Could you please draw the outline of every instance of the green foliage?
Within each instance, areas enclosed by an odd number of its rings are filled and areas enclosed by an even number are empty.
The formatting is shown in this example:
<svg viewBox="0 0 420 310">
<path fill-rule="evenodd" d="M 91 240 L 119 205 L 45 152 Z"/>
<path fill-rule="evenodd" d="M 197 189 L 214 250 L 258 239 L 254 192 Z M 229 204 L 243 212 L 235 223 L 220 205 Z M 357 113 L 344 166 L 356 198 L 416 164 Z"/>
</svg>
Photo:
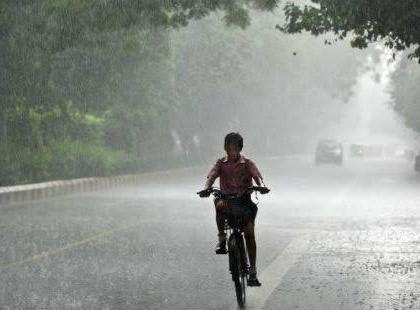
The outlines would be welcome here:
<svg viewBox="0 0 420 310">
<path fill-rule="evenodd" d="M 396 71 L 393 74 L 392 78 L 394 85 L 392 93 L 395 104 L 394 109 L 404 118 L 406 126 L 413 129 L 418 132 L 420 132 L 420 103 L 419 105 L 420 91 L 419 85 L 420 83 L 420 67 L 411 63 L 405 59 L 402 59 L 400 64 Z"/>
<path fill-rule="evenodd" d="M 277 46 L 278 35 L 272 29 L 277 17 L 273 15 L 265 24 L 263 15 L 251 20 L 251 11 L 273 11 L 278 4 L 278 0 L 196 0 L 157 1 L 151 0 L 127 1 L 40 0 L 36 1 L 4 1 L 0 3 L 0 68 L 2 72 L 0 79 L 0 137 L 3 156 L 0 160 L 0 185 L 89 176 L 98 176 L 132 172 L 182 163 L 182 158 L 200 158 L 201 154 L 192 155 L 194 134 L 201 136 L 203 154 L 220 149 L 219 138 L 229 128 L 233 128 L 242 122 L 255 124 L 254 139 L 258 140 L 259 126 L 249 114 L 266 116 L 265 126 L 272 128 L 278 123 L 285 124 L 283 129 L 305 110 L 315 114 L 319 106 L 310 105 L 310 100 L 297 94 L 297 90 L 306 88 L 317 89 L 343 101 L 348 94 L 358 67 L 356 57 L 343 52 L 339 59 L 326 56 L 329 60 L 350 62 L 344 75 L 334 65 L 318 66 L 311 57 L 292 57 L 291 49 L 302 51 L 312 48 L 314 43 L 306 40 L 298 44 L 283 39 Z M 173 155 L 171 129 L 180 135 L 184 154 Z M 288 112 L 278 116 L 270 113 L 273 109 L 262 102 L 274 102 Z M 316 56 L 321 57 L 324 52 L 317 46 Z M 310 131 L 318 124 L 305 124 Z M 277 98 L 269 98 L 273 91 L 277 90 Z M 274 132 L 268 132 L 269 136 L 280 136 Z M 299 72 L 303 70 L 307 73 L 303 77 Z M 277 83 L 265 82 L 269 78 Z M 278 65 L 269 67 L 277 60 Z"/>
<path fill-rule="evenodd" d="M 397 51 L 406 49 L 414 45 L 420 45 L 420 4 L 418 0 L 395 1 L 396 0 L 377 0 L 373 1 L 359 0 L 311 0 L 312 4 L 301 6 L 293 2 L 288 2 L 285 6 L 284 10 L 287 18 L 283 26 L 276 27 L 286 33 L 299 33 L 303 31 L 307 31 L 316 36 L 320 34 L 331 32 L 335 34 L 337 39 L 342 39 L 350 35 L 352 36 L 351 47 L 363 48 L 367 47 L 368 43 L 379 41 L 384 41 L 386 46 Z M 408 56 L 417 58 L 420 63 L 420 47 L 418 47 Z"/>
<path fill-rule="evenodd" d="M 135 160 L 122 151 L 112 151 L 102 147 L 88 143 L 69 142 L 67 143 L 61 143 L 53 146 L 51 150 L 52 155 L 49 164 L 51 168 L 51 178 L 58 178 L 62 177 L 67 178 L 75 178 L 93 176 L 106 176 L 127 173 L 135 166 Z"/>
<path fill-rule="evenodd" d="M 0 160 L 0 186 L 38 182 L 50 180 L 79 178 L 83 177 L 100 176 L 107 176 L 131 173 L 139 170 L 139 164 L 138 159 L 122 151 L 118 151 L 112 150 L 89 143 L 71 142 L 62 142 L 49 147 L 34 149 L 29 147 L 15 146 L 9 146 L 7 150 L 1 149 L 3 155 Z"/>
<path fill-rule="evenodd" d="M 0 150 L 2 154 L 0 161 L 0 186 L 28 183 L 30 181 L 37 182 L 35 181 L 43 180 L 45 176 L 45 171 L 47 160 L 43 160 L 41 157 L 46 154 L 41 154 L 28 147 L 15 146 L 9 145 L 6 150 L 3 146 Z"/>
</svg>

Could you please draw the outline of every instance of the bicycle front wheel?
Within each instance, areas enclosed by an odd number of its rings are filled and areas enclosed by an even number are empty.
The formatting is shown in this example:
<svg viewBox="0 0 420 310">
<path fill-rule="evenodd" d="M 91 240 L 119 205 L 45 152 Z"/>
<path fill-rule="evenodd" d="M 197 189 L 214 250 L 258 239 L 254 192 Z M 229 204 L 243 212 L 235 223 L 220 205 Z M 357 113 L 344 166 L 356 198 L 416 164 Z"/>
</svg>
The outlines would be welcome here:
<svg viewBox="0 0 420 310">
<path fill-rule="evenodd" d="M 246 277 L 242 275 L 237 276 L 234 281 L 235 283 L 235 288 L 237 300 L 238 305 L 242 308 L 245 306 L 246 302 Z"/>
<path fill-rule="evenodd" d="M 233 235 L 229 243 L 229 255 L 230 267 L 232 275 L 232 279 L 234 283 L 235 287 L 235 291 L 239 307 L 244 308 L 246 301 L 246 275 L 243 271 L 242 261 L 240 248 L 236 238 Z"/>
</svg>

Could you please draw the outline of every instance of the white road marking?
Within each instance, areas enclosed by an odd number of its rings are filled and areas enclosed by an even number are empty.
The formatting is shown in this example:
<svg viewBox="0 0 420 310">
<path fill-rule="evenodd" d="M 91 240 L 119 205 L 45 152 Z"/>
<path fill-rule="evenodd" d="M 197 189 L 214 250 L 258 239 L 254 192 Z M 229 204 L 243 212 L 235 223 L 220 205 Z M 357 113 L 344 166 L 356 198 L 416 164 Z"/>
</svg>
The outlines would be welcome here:
<svg viewBox="0 0 420 310">
<path fill-rule="evenodd" d="M 270 296 L 278 285 L 281 283 L 283 278 L 301 255 L 301 254 L 305 252 L 309 242 L 307 236 L 294 239 L 284 250 L 259 276 L 263 286 L 256 288 L 247 288 L 247 302 L 246 309 L 261 309 L 264 305 L 266 301 Z M 237 304 L 231 308 L 233 309 L 237 309 Z"/>
<path fill-rule="evenodd" d="M 309 236 L 313 234 L 304 234 L 290 242 L 288 246 L 280 253 L 274 261 L 259 274 L 259 278 L 262 283 L 261 287 L 247 289 L 246 304 L 246 309 L 262 309 L 264 305 L 275 289 L 277 287 L 281 284 L 283 278 L 292 267 L 300 256 L 307 251 L 309 244 Z M 342 204 L 345 199 L 357 183 L 359 178 L 357 177 L 339 191 L 333 196 L 331 200 L 326 203 L 326 206 L 332 206 Z M 238 309 L 237 303 L 231 306 L 231 310 Z"/>
</svg>

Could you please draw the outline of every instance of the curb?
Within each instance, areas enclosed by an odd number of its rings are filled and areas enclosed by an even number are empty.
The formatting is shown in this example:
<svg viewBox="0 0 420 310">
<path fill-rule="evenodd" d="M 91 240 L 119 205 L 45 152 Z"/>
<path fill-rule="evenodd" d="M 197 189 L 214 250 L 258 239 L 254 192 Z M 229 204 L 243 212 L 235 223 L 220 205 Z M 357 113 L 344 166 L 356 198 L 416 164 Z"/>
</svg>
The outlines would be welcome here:
<svg viewBox="0 0 420 310">
<path fill-rule="evenodd" d="M 115 176 L 105 177 L 95 177 L 52 181 L 40 183 L 4 187 L 0 187 L 0 206 L 14 203 L 37 200 L 69 194 L 102 190 L 113 188 L 125 185 L 135 184 L 149 176 L 155 175 L 158 176 L 164 176 L 171 173 L 180 173 L 190 171 L 195 169 L 198 167 L 194 166 L 192 167 L 186 167 L 135 174 Z"/>
<path fill-rule="evenodd" d="M 24 185 L 20 185 L 7 187 L 0 187 L 0 205 L 4 205 L 17 202 L 22 202 L 32 200 L 36 200 L 68 194 L 80 192 L 84 192 L 100 190 L 116 187 L 129 184 L 135 184 L 142 178 L 141 175 L 122 175 L 122 176 L 86 178 L 67 180 L 63 180 L 40 183 Z"/>
</svg>

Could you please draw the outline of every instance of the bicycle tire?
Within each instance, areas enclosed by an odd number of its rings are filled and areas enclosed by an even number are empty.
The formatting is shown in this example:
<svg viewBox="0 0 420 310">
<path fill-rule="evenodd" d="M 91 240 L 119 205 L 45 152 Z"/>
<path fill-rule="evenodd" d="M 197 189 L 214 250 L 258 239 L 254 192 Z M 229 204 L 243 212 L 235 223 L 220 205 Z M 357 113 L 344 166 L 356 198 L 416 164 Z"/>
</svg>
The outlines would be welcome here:
<svg viewBox="0 0 420 310">
<path fill-rule="evenodd" d="M 246 274 L 243 272 L 242 259 L 238 241 L 235 236 L 232 235 L 229 241 L 229 263 L 232 275 L 232 279 L 234 283 L 235 287 L 235 292 L 237 300 L 238 305 L 241 309 L 245 306 L 246 300 Z"/>
</svg>

